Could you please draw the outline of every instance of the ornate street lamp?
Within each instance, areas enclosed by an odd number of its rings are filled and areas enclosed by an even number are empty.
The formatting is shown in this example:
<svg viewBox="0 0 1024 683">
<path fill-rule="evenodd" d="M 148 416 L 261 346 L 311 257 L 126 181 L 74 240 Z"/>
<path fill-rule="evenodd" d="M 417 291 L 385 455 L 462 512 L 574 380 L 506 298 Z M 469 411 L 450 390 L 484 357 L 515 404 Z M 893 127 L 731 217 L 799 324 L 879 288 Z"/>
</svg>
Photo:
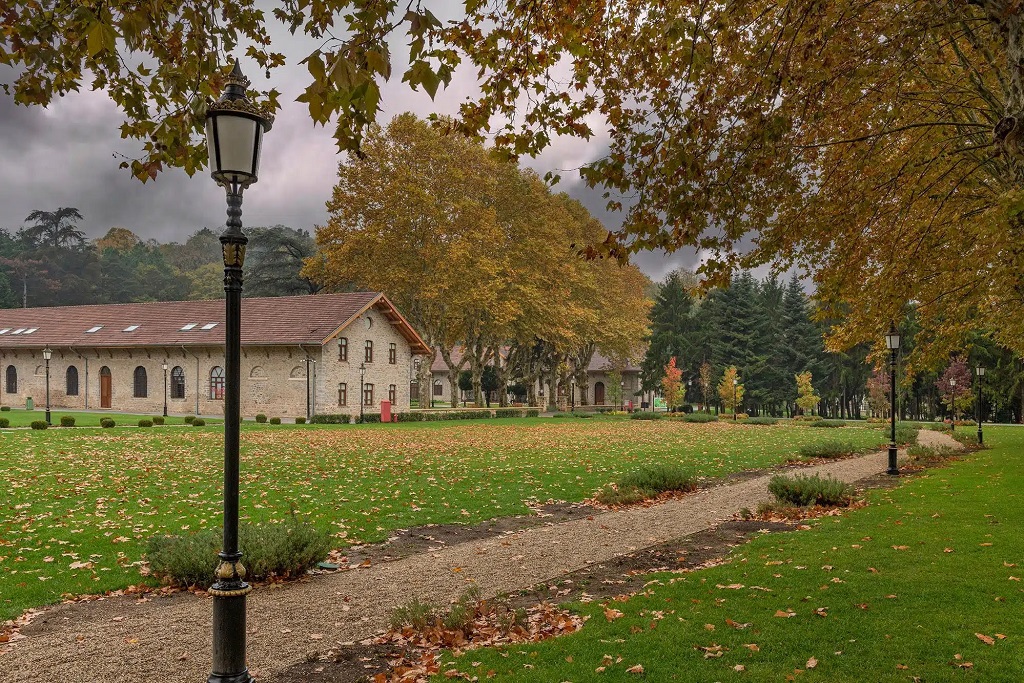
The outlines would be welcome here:
<svg viewBox="0 0 1024 683">
<path fill-rule="evenodd" d="M 897 464 L 896 425 L 896 376 L 897 356 L 900 346 L 900 335 L 892 321 L 888 332 L 885 336 L 886 345 L 890 352 L 890 410 L 891 436 L 888 451 L 888 468 L 887 473 L 891 475 L 899 475 Z"/>
<path fill-rule="evenodd" d="M 951 394 L 951 431 L 955 431 L 956 409 L 955 411 L 956 406 L 955 402 L 956 398 L 956 390 L 957 382 L 956 378 L 951 377 L 949 381 Z"/>
<path fill-rule="evenodd" d="M 575 404 L 575 397 L 576 379 L 573 375 L 570 380 L 570 389 L 571 411 L 569 412 L 574 412 Z"/>
<path fill-rule="evenodd" d="M 166 362 L 161 365 L 163 373 L 163 415 L 165 418 L 168 416 L 167 391 L 167 376 L 168 366 Z"/>
<path fill-rule="evenodd" d="M 625 381 L 621 379 L 620 384 L 620 412 L 624 411 L 624 403 Z"/>
<path fill-rule="evenodd" d="M 979 364 L 976 368 L 976 373 L 978 378 L 977 401 L 976 411 L 978 427 L 977 436 L 979 445 L 983 445 L 982 414 L 982 388 L 981 386 L 983 378 L 985 374 L 985 367 Z"/>
<path fill-rule="evenodd" d="M 45 398 L 45 419 L 48 424 L 52 424 L 51 420 L 50 399 L 50 360 L 52 356 L 52 351 L 48 346 L 43 349 L 42 354 L 45 361 L 45 381 L 46 385 Z"/>
<path fill-rule="evenodd" d="M 248 683 L 253 680 L 246 667 L 246 596 L 252 588 L 244 581 L 246 574 L 238 547 L 240 387 L 240 355 L 241 296 L 247 239 L 242 230 L 241 211 L 243 190 L 257 181 L 263 133 L 271 129 L 272 118 L 246 98 L 248 83 L 236 60 L 220 100 L 208 106 L 206 114 L 206 133 L 211 176 L 226 191 L 228 221 L 220 238 L 224 267 L 224 288 L 226 293 L 224 427 L 224 510 L 223 547 L 215 574 L 216 580 L 208 592 L 213 596 L 213 664 L 208 683 Z"/>
<path fill-rule="evenodd" d="M 734 402 L 733 411 L 734 421 L 738 420 L 737 419 L 738 406 L 737 403 L 737 394 L 738 378 L 734 378 L 732 382 L 734 389 Z"/>
<path fill-rule="evenodd" d="M 361 363 L 359 368 L 360 372 L 360 394 L 359 398 L 360 410 L 360 418 L 359 422 L 363 424 L 364 416 L 365 392 L 365 382 L 364 382 L 366 370 L 365 362 Z"/>
</svg>

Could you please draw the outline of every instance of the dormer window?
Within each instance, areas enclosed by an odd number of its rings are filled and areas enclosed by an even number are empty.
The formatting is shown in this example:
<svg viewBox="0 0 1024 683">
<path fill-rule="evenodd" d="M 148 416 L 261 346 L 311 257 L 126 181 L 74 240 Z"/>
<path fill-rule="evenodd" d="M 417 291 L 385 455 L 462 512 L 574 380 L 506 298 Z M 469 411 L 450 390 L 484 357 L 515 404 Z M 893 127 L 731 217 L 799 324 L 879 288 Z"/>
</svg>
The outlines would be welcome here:
<svg viewBox="0 0 1024 683">
<path fill-rule="evenodd" d="M 34 327 L 32 328 L 27 329 L 22 333 L 28 335 L 29 334 L 33 333 L 39 329 Z"/>
<path fill-rule="evenodd" d="M 23 334 L 25 328 L 17 328 L 10 333 L 13 335 Z"/>
<path fill-rule="evenodd" d="M 92 334 L 97 332 L 102 329 L 103 325 L 97 325 L 86 330 L 86 333 Z"/>
<path fill-rule="evenodd" d="M 123 332 L 132 332 L 136 330 L 141 326 L 138 325 L 130 325 L 123 330 Z"/>
<path fill-rule="evenodd" d="M 203 326 L 199 329 L 209 331 L 207 330 L 212 330 L 218 323 L 214 322 L 210 323 L 203 325 Z"/>
<path fill-rule="evenodd" d="M 180 328 L 180 331 L 186 331 L 194 329 L 199 324 L 195 323 L 189 323 Z"/>
</svg>

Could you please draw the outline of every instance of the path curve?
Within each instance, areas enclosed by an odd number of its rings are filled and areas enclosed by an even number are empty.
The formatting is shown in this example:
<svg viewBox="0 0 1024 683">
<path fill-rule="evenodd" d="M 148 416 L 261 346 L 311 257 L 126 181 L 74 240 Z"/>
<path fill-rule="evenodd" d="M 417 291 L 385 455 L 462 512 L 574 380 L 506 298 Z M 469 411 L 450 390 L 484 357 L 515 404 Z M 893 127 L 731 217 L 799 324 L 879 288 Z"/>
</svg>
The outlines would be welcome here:
<svg viewBox="0 0 1024 683">
<path fill-rule="evenodd" d="M 378 565 L 277 586 L 260 587 L 249 596 L 248 628 L 250 668 L 262 683 L 273 683 L 274 674 L 336 644 L 362 640 L 385 629 L 392 609 L 415 598 L 443 605 L 458 597 L 472 581 L 488 596 L 514 591 L 636 550 L 699 532 L 745 508 L 754 509 L 769 498 L 767 487 L 771 474 L 738 483 L 713 487 L 650 507 L 603 513 L 588 518 L 532 528 L 489 539 L 472 541 Z M 68 683 L 126 683 L 151 679 L 155 671 L 164 683 L 194 683 L 205 679 L 210 668 L 211 599 L 178 593 L 172 597 L 134 601 L 122 598 L 59 606 L 47 610 L 25 631 L 28 637 L 0 650 L 0 683 L 31 683 L 58 680 Z M 851 483 L 883 472 L 888 465 L 885 451 L 801 469 L 801 473 L 829 475 Z M 961 446 L 947 435 L 921 429 L 919 440 L 926 446 Z"/>
</svg>

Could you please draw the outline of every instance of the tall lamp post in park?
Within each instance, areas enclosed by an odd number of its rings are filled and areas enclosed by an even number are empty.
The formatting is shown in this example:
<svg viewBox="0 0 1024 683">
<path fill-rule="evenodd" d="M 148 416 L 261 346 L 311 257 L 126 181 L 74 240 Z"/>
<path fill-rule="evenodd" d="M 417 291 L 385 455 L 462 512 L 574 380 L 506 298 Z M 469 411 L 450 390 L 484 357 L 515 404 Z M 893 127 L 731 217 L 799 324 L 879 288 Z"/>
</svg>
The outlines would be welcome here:
<svg viewBox="0 0 1024 683">
<path fill-rule="evenodd" d="M 242 231 L 241 211 L 243 190 L 257 181 L 263 134 L 271 128 L 273 119 L 246 98 L 248 83 L 236 60 L 220 100 L 208 106 L 206 114 L 206 131 L 211 177 L 226 191 L 228 220 L 220 239 L 222 247 L 226 309 L 225 333 L 224 456 L 224 510 L 223 547 L 215 574 L 216 581 L 208 591 L 213 598 L 213 647 L 212 670 L 207 683 L 250 683 L 253 679 L 246 666 L 246 596 L 252 589 L 244 580 L 246 574 L 238 547 L 240 393 L 240 355 L 241 295 L 247 238 Z"/>
<path fill-rule="evenodd" d="M 979 364 L 976 368 L 976 372 L 978 380 L 977 383 L 978 387 L 977 392 L 977 404 L 976 411 L 978 427 L 977 434 L 979 445 L 983 445 L 982 414 L 982 388 L 981 386 L 983 378 L 985 374 L 985 367 Z"/>
<path fill-rule="evenodd" d="M 951 377 L 949 381 L 951 397 L 951 423 L 950 421 L 951 431 L 955 431 L 956 409 L 956 393 L 957 379 Z"/>
<path fill-rule="evenodd" d="M 168 366 L 166 362 L 162 363 L 163 379 L 163 417 L 168 417 L 167 388 L 167 376 Z"/>
<path fill-rule="evenodd" d="M 896 376 L 897 356 L 900 346 L 900 335 L 892 321 L 888 332 L 885 336 L 886 345 L 890 352 L 890 423 L 891 428 L 890 441 L 888 448 L 888 466 L 887 473 L 891 475 L 898 475 L 896 435 Z"/>
<path fill-rule="evenodd" d="M 48 346 L 43 349 L 42 353 L 45 363 L 45 419 L 48 424 L 52 424 L 51 420 L 50 397 L 50 360 L 52 356 L 52 351 Z"/>
<path fill-rule="evenodd" d="M 574 412 L 575 404 L 575 397 L 576 379 L 574 375 L 570 379 L 570 403 L 571 407 L 570 412 Z"/>
<path fill-rule="evenodd" d="M 734 421 L 738 420 L 737 419 L 738 406 L 737 403 L 737 394 L 738 378 L 734 378 L 732 382 L 734 390 L 734 400 L 733 413 Z"/>
<path fill-rule="evenodd" d="M 360 394 L 359 398 L 360 410 L 360 423 L 363 423 L 364 417 L 365 393 L 365 377 L 366 369 L 365 362 L 361 363 L 359 368 L 360 374 Z"/>
</svg>

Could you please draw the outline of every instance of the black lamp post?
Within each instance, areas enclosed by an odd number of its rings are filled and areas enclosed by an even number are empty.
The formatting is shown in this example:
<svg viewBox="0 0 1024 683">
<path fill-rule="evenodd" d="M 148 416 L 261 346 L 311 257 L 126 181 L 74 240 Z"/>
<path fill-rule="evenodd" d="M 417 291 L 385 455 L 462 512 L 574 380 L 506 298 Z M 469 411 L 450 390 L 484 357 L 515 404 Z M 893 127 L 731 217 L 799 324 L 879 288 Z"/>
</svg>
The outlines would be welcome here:
<svg viewBox="0 0 1024 683">
<path fill-rule="evenodd" d="M 888 466 L 887 473 L 891 475 L 898 475 L 896 435 L 896 377 L 897 355 L 900 345 L 900 336 L 894 323 L 890 323 L 889 333 L 885 335 L 886 345 L 890 352 L 890 410 L 891 436 L 888 451 Z"/>
<path fill-rule="evenodd" d="M 621 379 L 620 384 L 620 412 L 624 411 L 624 403 L 625 381 Z"/>
<path fill-rule="evenodd" d="M 575 395 L 576 379 L 574 375 L 570 380 L 570 391 L 571 411 L 569 412 L 574 412 L 575 404 Z"/>
<path fill-rule="evenodd" d="M 48 347 L 43 349 L 42 353 L 45 363 L 45 381 L 46 385 L 45 398 L 45 419 L 48 424 L 52 424 L 51 420 L 50 399 L 50 360 L 52 356 L 52 350 Z"/>
<path fill-rule="evenodd" d="M 956 390 L 957 382 L 956 378 L 951 377 L 949 381 L 951 394 L 951 431 L 955 431 L 956 409 L 955 411 L 956 406 L 955 402 L 956 398 Z"/>
<path fill-rule="evenodd" d="M 734 421 L 738 420 L 737 419 L 738 405 L 737 396 L 738 378 L 734 378 L 732 382 L 734 389 L 734 402 L 733 411 Z"/>
<path fill-rule="evenodd" d="M 983 445 L 982 414 L 982 388 L 981 386 L 983 378 L 985 374 L 985 367 L 979 364 L 976 368 L 977 378 L 978 376 L 977 404 L 976 411 L 978 427 L 977 436 L 979 445 Z"/>
<path fill-rule="evenodd" d="M 363 424 L 364 416 L 365 394 L 365 382 L 364 382 L 366 370 L 365 362 L 360 364 L 360 395 L 359 399 L 360 409 L 360 418 L 359 422 Z"/>
<path fill-rule="evenodd" d="M 221 237 L 226 307 L 225 335 L 224 454 L 224 511 L 223 546 L 215 573 L 216 581 L 208 591 L 213 597 L 213 661 L 208 683 L 248 683 L 254 680 L 246 667 L 246 596 L 252 589 L 244 580 L 246 574 L 238 547 L 240 389 L 240 336 L 243 269 L 247 240 L 242 231 L 241 208 L 243 190 L 257 181 L 263 134 L 271 128 L 272 118 L 248 100 L 245 93 L 250 81 L 242 74 L 237 60 L 219 100 L 208 106 L 206 114 L 206 134 L 212 178 L 226 190 L 228 221 Z"/>
<path fill-rule="evenodd" d="M 166 362 L 162 363 L 163 379 L 163 416 L 166 418 L 168 414 L 167 391 L 167 374 L 168 366 Z"/>
</svg>

